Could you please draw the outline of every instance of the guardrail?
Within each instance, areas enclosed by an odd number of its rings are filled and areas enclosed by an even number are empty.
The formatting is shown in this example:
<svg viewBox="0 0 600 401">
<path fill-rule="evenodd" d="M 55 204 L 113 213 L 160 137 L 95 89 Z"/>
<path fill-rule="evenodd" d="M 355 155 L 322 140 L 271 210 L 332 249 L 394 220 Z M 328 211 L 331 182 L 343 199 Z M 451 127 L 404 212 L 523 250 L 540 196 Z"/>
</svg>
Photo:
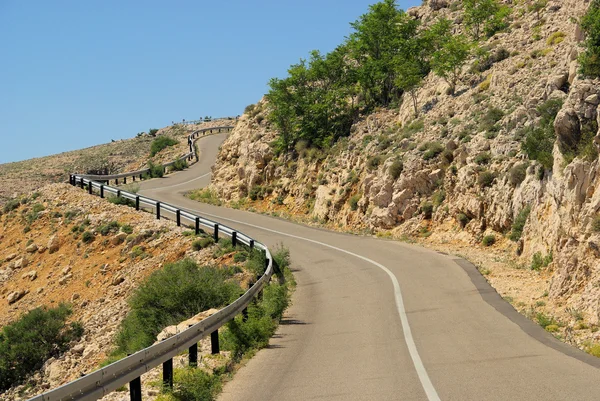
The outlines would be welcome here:
<svg viewBox="0 0 600 401">
<path fill-rule="evenodd" d="M 210 334 L 211 338 L 211 350 L 213 354 L 219 353 L 218 329 L 241 313 L 247 318 L 247 307 L 253 299 L 259 295 L 274 273 L 281 277 L 281 273 L 267 247 L 249 236 L 220 223 L 199 216 L 175 206 L 98 182 L 84 176 L 75 174 L 70 176 L 70 184 L 87 189 L 89 194 L 97 194 L 103 198 L 108 194 L 130 200 L 137 210 L 150 210 L 156 214 L 156 219 L 169 218 L 174 220 L 178 226 L 187 226 L 193 228 L 198 235 L 203 227 L 212 230 L 215 241 L 223 234 L 230 237 L 233 245 L 243 244 L 253 249 L 259 249 L 265 253 L 265 271 L 249 289 L 239 298 L 213 315 L 190 327 L 184 331 L 161 342 L 144 349 L 67 384 L 32 398 L 28 401 L 96 400 L 129 383 L 130 400 L 135 401 L 142 401 L 141 384 L 141 375 L 162 364 L 163 370 L 163 382 L 165 386 L 173 387 L 173 357 L 188 349 L 189 365 L 197 365 L 198 348 L 197 344 L 200 339 Z"/>
<path fill-rule="evenodd" d="M 218 127 L 206 128 L 195 131 L 188 136 L 188 143 L 190 146 L 190 152 L 173 161 L 162 165 L 164 172 L 167 172 L 167 168 L 179 161 L 185 160 L 187 161 L 192 160 L 197 156 L 194 147 L 191 145 L 194 140 L 198 139 L 201 134 L 210 133 L 221 133 L 230 132 L 235 127 L 231 126 L 220 126 Z M 134 182 L 137 176 L 141 181 L 145 174 L 149 173 L 150 169 L 145 169 L 129 172 L 119 174 L 105 175 L 77 174 L 77 176 L 96 181 L 102 181 L 109 183 L 111 180 L 115 180 L 115 185 L 119 185 L 119 179 L 123 179 L 123 183 L 127 183 L 127 178 L 131 176 Z"/>
</svg>

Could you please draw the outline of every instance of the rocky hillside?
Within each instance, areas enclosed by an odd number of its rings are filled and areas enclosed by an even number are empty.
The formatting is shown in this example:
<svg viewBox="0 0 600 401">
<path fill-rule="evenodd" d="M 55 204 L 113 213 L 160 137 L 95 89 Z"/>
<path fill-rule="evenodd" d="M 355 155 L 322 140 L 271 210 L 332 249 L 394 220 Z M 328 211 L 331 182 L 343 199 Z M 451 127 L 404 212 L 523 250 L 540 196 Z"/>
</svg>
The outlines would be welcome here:
<svg viewBox="0 0 600 401">
<path fill-rule="evenodd" d="M 115 333 L 129 310 L 127 300 L 142 280 L 165 264 L 187 258 L 194 260 L 200 265 L 233 265 L 232 254 L 214 254 L 214 250 L 209 247 L 196 251 L 192 247 L 194 236 L 182 235 L 185 231 L 170 221 L 156 220 L 153 215 L 125 206 L 115 205 L 66 184 L 53 184 L 5 205 L 0 216 L 0 328 L 12 322 L 24 313 L 40 306 L 53 307 L 65 302 L 71 305 L 73 312 L 71 319 L 83 323 L 84 336 L 60 357 L 48 360 L 40 371 L 25 384 L 0 395 L 0 400 L 14 400 L 18 394 L 26 398 L 95 370 L 111 351 Z M 247 278 L 242 271 L 239 281 L 246 282 Z"/>
<path fill-rule="evenodd" d="M 210 190 L 232 206 L 252 208 L 337 229 L 402 238 L 414 238 L 462 253 L 479 252 L 482 268 L 493 284 L 499 275 L 505 279 L 497 286 L 518 309 L 540 322 L 541 316 L 552 315 L 557 319 L 547 329 L 586 349 L 600 338 L 597 328 L 600 321 L 600 193 L 596 190 L 600 175 L 598 160 L 598 107 L 600 103 L 600 82 L 578 76 L 578 60 L 584 37 L 577 22 L 590 4 L 583 0 L 550 1 L 536 11 L 534 1 L 502 1 L 512 9 L 509 29 L 482 40 L 462 71 L 463 76 L 452 95 L 447 82 L 430 72 L 416 92 L 421 116 L 415 119 L 412 101 L 405 100 L 396 108 L 382 108 L 356 119 L 348 135 L 324 150 L 297 144 L 294 151 L 277 155 L 272 145 L 279 134 L 269 120 L 270 106 L 264 99 L 248 110 L 222 147 Z M 462 1 L 430 0 L 406 12 L 427 27 L 441 16 L 453 21 L 453 32 L 464 32 Z"/>
<path fill-rule="evenodd" d="M 187 134 L 199 129 L 232 124 L 233 120 L 222 119 L 198 124 L 177 124 L 146 133 L 141 133 L 131 139 L 114 141 L 110 143 L 70 152 L 12 163 L 0 164 L 0 204 L 4 203 L 10 199 L 37 189 L 49 183 L 68 182 L 69 173 L 85 173 L 97 171 L 105 171 L 112 174 L 142 169 L 147 167 L 148 162 L 161 163 L 170 162 L 190 151 L 187 142 Z M 154 157 L 150 157 L 151 145 L 155 137 L 166 136 L 178 141 L 177 145 L 170 146 L 158 153 Z"/>
</svg>

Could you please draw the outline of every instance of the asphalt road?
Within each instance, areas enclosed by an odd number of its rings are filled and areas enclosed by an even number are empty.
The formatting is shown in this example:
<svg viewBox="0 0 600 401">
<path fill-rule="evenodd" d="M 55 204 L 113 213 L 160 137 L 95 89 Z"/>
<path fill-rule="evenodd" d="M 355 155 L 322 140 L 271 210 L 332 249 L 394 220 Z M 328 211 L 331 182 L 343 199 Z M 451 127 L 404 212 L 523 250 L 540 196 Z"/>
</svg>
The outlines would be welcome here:
<svg viewBox="0 0 600 401">
<path fill-rule="evenodd" d="M 293 302 L 269 347 L 260 351 L 225 386 L 219 400 L 278 400 L 600 400 L 600 360 L 559 342 L 541 328 L 520 315 L 489 286 L 472 265 L 461 259 L 400 242 L 342 234 L 291 223 L 283 220 L 242 211 L 201 204 L 183 197 L 185 191 L 202 187 L 210 183 L 210 170 L 225 134 L 200 138 L 201 161 L 186 171 L 142 183 L 142 194 L 197 212 L 247 233 L 270 247 L 282 243 L 290 249 L 293 269 L 298 285 Z"/>
</svg>

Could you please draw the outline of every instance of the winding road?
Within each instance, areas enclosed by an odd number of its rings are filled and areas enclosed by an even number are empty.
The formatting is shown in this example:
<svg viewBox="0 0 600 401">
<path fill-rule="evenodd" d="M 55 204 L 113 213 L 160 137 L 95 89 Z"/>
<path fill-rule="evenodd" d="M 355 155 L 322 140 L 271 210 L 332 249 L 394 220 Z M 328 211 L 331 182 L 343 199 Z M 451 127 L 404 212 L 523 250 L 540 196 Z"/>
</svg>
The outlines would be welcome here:
<svg viewBox="0 0 600 401">
<path fill-rule="evenodd" d="M 493 290 L 470 263 L 458 258 L 400 242 L 336 233 L 257 214 L 198 203 L 182 196 L 185 191 L 209 185 L 212 165 L 226 133 L 199 139 L 200 161 L 185 171 L 141 183 L 140 193 L 206 216 L 243 231 L 271 247 L 281 243 L 290 249 L 293 269 L 298 285 L 291 306 L 270 345 L 256 354 L 224 387 L 220 401 L 349 400 L 600 400 L 600 360 L 558 341 L 537 325 L 520 315 Z"/>
</svg>

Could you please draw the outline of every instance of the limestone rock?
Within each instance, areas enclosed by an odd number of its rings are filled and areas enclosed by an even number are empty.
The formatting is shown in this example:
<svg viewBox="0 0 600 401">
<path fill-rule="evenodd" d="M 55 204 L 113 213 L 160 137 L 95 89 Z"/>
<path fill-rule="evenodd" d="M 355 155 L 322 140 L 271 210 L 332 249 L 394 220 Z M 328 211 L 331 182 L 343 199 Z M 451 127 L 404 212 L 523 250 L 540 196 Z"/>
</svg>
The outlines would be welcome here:
<svg viewBox="0 0 600 401">
<path fill-rule="evenodd" d="M 206 311 L 201 312 L 189 319 L 182 322 L 177 325 L 169 326 L 162 330 L 157 336 L 157 342 L 160 342 L 177 334 L 182 332 L 192 326 L 196 324 L 219 311 L 213 308 Z"/>
<path fill-rule="evenodd" d="M 581 137 L 581 132 L 580 121 L 574 109 L 566 109 L 562 108 L 558 113 L 555 120 L 554 126 L 557 137 L 560 150 L 564 153 L 575 149 Z"/>
<path fill-rule="evenodd" d="M 118 234 L 111 238 L 111 244 L 116 246 L 124 242 L 127 237 L 127 234 L 122 232 Z"/>
<path fill-rule="evenodd" d="M 29 279 L 30 281 L 34 281 L 37 277 L 37 271 L 34 270 L 23 274 L 22 277 L 24 279 Z"/>
<path fill-rule="evenodd" d="M 54 235 L 49 239 L 47 247 L 50 254 L 57 252 L 60 248 L 60 241 L 57 235 Z"/>
<path fill-rule="evenodd" d="M 14 303 L 18 301 L 24 297 L 28 292 L 27 290 L 18 290 L 8 294 L 7 299 L 9 305 Z"/>
<path fill-rule="evenodd" d="M 38 250 L 38 246 L 34 243 L 33 243 L 26 247 L 26 252 L 29 253 L 33 253 L 37 251 Z"/>
</svg>

